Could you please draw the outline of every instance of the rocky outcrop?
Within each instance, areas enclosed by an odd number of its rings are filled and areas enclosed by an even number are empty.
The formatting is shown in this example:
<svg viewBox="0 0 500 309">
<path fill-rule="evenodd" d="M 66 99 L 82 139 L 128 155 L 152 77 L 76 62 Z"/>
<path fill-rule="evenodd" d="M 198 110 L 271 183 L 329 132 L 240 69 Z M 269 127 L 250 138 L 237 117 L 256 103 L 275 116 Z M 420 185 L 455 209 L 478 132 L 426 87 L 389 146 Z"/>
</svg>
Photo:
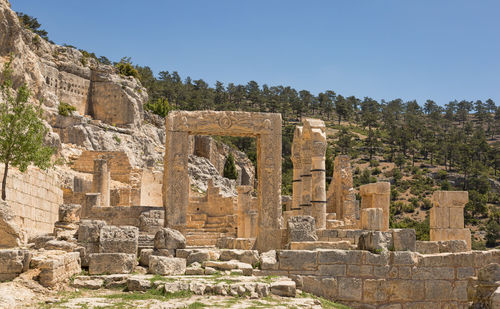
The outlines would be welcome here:
<svg viewBox="0 0 500 309">
<path fill-rule="evenodd" d="M 208 187 L 209 180 L 212 180 L 215 187 L 220 187 L 220 193 L 225 197 L 232 196 L 236 196 L 237 194 L 235 187 L 235 181 L 222 177 L 210 161 L 206 158 L 190 155 L 188 159 L 188 172 L 190 179 L 192 187 L 193 186 L 201 191 L 206 192 Z"/>
<path fill-rule="evenodd" d="M 14 222 L 15 215 L 8 204 L 4 201 L 0 201 L 0 248 L 11 248 L 19 246 L 23 243 L 25 237 L 23 232 L 19 226 Z"/>
</svg>

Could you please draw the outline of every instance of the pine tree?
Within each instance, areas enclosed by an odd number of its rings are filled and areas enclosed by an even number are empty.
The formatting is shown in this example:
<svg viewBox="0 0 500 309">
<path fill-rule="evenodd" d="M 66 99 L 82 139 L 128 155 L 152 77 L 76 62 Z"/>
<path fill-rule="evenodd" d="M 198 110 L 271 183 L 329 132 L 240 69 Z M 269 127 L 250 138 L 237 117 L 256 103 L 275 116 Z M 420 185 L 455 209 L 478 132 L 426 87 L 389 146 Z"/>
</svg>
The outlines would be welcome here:
<svg viewBox="0 0 500 309">
<path fill-rule="evenodd" d="M 231 179 L 236 179 L 238 178 L 238 174 L 236 168 L 233 155 L 230 153 L 227 158 L 225 163 L 224 166 L 223 176 L 226 178 Z"/>
</svg>

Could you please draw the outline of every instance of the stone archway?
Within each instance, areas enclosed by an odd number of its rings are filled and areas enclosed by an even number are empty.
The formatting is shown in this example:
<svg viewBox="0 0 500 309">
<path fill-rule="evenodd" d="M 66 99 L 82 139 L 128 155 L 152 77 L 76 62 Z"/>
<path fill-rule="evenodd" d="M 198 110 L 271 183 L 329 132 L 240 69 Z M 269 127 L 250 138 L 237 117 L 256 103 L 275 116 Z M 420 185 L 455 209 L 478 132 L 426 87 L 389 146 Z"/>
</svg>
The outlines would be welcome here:
<svg viewBox="0 0 500 309">
<path fill-rule="evenodd" d="M 166 146 L 164 162 L 164 176 L 163 201 L 165 209 L 165 225 L 184 232 L 186 225 L 186 215 L 189 199 L 188 154 L 188 135 L 220 135 L 253 137 L 257 139 L 257 172 L 259 176 L 258 189 L 258 225 L 257 238 L 255 246 L 257 250 L 262 251 L 281 248 L 281 155 L 281 115 L 274 113 L 258 113 L 227 111 L 174 111 L 169 113 L 166 120 Z"/>
</svg>

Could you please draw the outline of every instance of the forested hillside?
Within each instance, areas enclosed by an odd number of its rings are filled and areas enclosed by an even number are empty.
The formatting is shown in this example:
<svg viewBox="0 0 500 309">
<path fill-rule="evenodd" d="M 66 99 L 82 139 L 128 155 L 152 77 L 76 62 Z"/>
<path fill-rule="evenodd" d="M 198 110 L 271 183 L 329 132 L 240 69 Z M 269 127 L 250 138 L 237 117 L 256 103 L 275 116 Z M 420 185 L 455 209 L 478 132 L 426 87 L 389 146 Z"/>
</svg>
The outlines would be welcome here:
<svg viewBox="0 0 500 309">
<path fill-rule="evenodd" d="M 180 76 L 177 72 L 161 71 L 156 77 L 150 68 L 132 64 L 129 57 L 113 64 L 121 74 L 136 77 L 148 91 L 149 101 L 145 108 L 163 117 L 172 109 L 187 110 L 234 110 L 281 113 L 283 118 L 283 194 L 291 194 L 291 167 L 290 154 L 294 125 L 298 123 L 301 117 L 314 117 L 323 119 L 327 124 L 329 147 L 327 151 L 327 175 L 332 175 L 334 155 L 339 153 L 351 155 L 356 186 L 380 180 L 392 181 L 391 223 L 393 227 L 415 227 L 419 239 L 428 239 L 430 198 L 434 190 L 468 190 L 470 202 L 466 206 L 466 224 L 473 231 L 475 248 L 498 246 L 500 236 L 500 109 L 493 100 L 452 100 L 443 107 L 430 100 L 423 102 L 409 101 L 405 102 L 399 99 L 377 101 L 369 97 L 359 98 L 352 96 L 345 96 L 332 90 L 326 90 L 316 95 L 307 90 L 300 90 L 284 85 L 260 85 L 253 80 L 244 85 L 218 82 L 212 87 L 202 79 Z M 255 161 L 255 140 L 248 138 L 221 138 L 226 142 L 246 152 L 250 158 Z M 21 20 L 34 31 L 42 31 L 39 24 L 29 16 L 19 15 Z M 103 63 L 112 63 L 105 57 L 82 51 L 85 57 L 92 57 Z"/>
</svg>

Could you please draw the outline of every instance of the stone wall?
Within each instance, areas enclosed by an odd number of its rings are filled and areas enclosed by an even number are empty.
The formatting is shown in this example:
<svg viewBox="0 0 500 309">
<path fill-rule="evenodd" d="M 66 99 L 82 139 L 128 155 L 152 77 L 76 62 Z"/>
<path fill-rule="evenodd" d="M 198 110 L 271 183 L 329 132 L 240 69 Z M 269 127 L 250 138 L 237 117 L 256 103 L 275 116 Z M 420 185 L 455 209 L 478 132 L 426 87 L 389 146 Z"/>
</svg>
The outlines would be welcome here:
<svg viewBox="0 0 500 309">
<path fill-rule="evenodd" d="M 88 211 L 86 216 L 82 217 L 82 219 L 103 220 L 109 225 L 121 226 L 128 225 L 138 227 L 140 227 L 140 215 L 146 212 L 153 210 L 163 210 L 163 207 L 132 206 L 128 206 L 116 207 L 110 206 L 112 207 L 92 207 L 90 211 Z"/>
<path fill-rule="evenodd" d="M 10 168 L 7 176 L 6 200 L 15 214 L 15 222 L 23 229 L 27 231 L 29 237 L 40 234 L 53 232 L 54 223 L 58 220 L 58 213 L 59 205 L 63 203 L 63 193 L 59 186 L 57 176 L 54 171 L 48 170 L 46 172 L 34 167 L 30 167 L 24 174 L 13 168 Z M 3 176 L 4 165 L 0 164 L 0 180 Z"/>
<path fill-rule="evenodd" d="M 143 170 L 142 173 L 140 192 L 140 205 L 149 206 L 163 206 L 162 194 L 163 178 L 163 173 L 154 171 L 147 170 Z"/>
<path fill-rule="evenodd" d="M 326 297 L 357 308 L 467 308 L 467 285 L 469 276 L 477 276 L 481 267 L 500 260 L 500 250 L 482 251 L 472 251 L 460 253 L 447 253 L 427 255 L 407 251 L 389 252 L 374 254 L 368 251 L 354 250 L 323 250 L 319 251 L 293 250 L 278 251 L 276 263 L 262 263 L 262 275 L 289 275 L 298 282 L 298 287 L 307 292 Z"/>
<path fill-rule="evenodd" d="M 75 170 L 80 172 L 89 173 L 94 173 L 94 160 L 100 158 L 107 159 L 109 168 L 111 172 L 111 179 L 124 183 L 130 183 L 131 181 L 132 166 L 131 165 L 128 157 L 125 152 L 115 151 L 83 151 L 80 157 L 74 161 L 71 167 Z"/>
</svg>

